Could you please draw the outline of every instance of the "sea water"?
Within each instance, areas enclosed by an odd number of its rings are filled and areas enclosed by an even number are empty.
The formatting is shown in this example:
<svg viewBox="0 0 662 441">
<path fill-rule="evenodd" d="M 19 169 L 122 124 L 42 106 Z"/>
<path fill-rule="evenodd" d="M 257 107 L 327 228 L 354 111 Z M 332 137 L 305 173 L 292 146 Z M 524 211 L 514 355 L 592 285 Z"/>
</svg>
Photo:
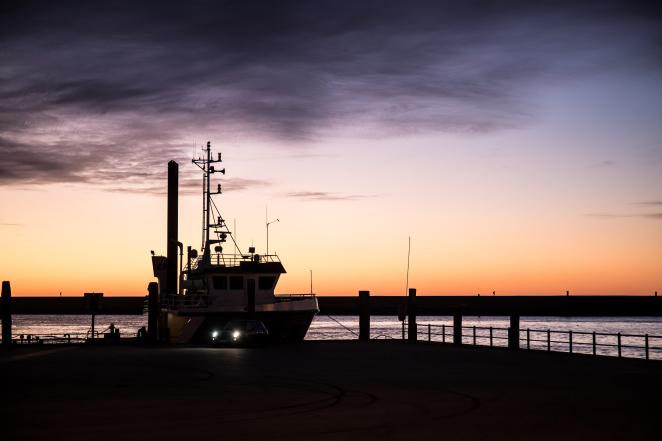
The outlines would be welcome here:
<svg viewBox="0 0 662 441">
<path fill-rule="evenodd" d="M 570 318 L 564 317 L 522 317 L 520 323 L 520 348 L 569 352 L 570 348 L 570 331 L 572 331 L 572 351 L 578 353 L 593 353 L 593 333 L 596 332 L 596 353 L 601 355 L 618 356 L 618 334 L 621 334 L 621 356 L 626 357 L 645 358 L 645 335 L 648 335 L 649 355 L 650 359 L 662 359 L 662 318 L 652 317 L 621 317 L 615 318 L 595 317 Z M 87 336 L 91 326 L 91 317 L 84 315 L 13 315 L 13 338 L 32 336 L 46 337 L 50 336 L 63 337 L 67 334 L 73 338 Z M 463 317 L 463 343 L 471 344 L 475 343 L 479 345 L 490 345 L 490 331 L 492 335 L 491 344 L 495 346 L 507 346 L 508 317 Z M 327 316 L 321 315 L 314 318 L 305 340 L 349 340 L 358 338 L 359 316 Z M 438 316 L 418 316 L 417 320 L 418 340 L 424 340 L 452 342 L 453 328 L 452 317 Z M 140 328 L 147 325 L 147 315 L 97 315 L 95 321 L 95 330 L 102 333 L 112 325 L 120 331 L 122 336 L 135 336 Z M 371 316 L 371 339 L 403 339 L 403 323 L 393 316 Z"/>
</svg>

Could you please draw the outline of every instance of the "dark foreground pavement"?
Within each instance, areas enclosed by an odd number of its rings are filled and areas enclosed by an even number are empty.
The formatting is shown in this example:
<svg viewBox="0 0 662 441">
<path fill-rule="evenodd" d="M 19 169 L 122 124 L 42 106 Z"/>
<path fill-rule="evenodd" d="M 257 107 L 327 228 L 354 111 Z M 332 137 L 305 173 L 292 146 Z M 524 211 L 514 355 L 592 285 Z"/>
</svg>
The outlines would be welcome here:
<svg viewBox="0 0 662 441">
<path fill-rule="evenodd" d="M 662 414 L 662 363 L 613 359 L 484 348 L 458 348 L 437 344 L 410 344 L 382 341 L 378 342 L 312 342 L 255 349 L 164 347 L 72 347 L 33 349 L 20 348 L 0 352 L 0 374 L 3 382 L 0 394 L 0 438 L 4 440 L 205 440 L 438 440 L 660 440 L 660 418 Z"/>
</svg>

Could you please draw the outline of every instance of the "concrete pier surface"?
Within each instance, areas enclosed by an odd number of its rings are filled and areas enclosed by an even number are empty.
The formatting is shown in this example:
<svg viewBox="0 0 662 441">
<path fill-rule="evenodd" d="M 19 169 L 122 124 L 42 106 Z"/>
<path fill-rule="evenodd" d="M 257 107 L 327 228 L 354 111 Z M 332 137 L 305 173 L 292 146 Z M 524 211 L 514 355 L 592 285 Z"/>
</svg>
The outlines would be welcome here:
<svg viewBox="0 0 662 441">
<path fill-rule="evenodd" d="M 661 438 L 659 420 L 662 409 L 662 363 L 656 362 L 489 348 L 461 347 L 427 343 L 409 344 L 398 341 L 311 342 L 255 348 L 87 346 L 15 348 L 0 352 L 2 440 L 198 440 L 202 439 L 253 440 L 570 440 L 649 440 Z"/>
</svg>

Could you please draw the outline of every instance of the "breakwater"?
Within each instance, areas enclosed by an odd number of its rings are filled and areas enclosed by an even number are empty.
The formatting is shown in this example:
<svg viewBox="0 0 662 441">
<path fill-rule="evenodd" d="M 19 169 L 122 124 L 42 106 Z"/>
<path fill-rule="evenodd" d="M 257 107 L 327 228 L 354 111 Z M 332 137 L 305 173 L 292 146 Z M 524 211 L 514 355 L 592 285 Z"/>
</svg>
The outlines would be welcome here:
<svg viewBox="0 0 662 441">
<path fill-rule="evenodd" d="M 514 314 L 522 316 L 542 316 L 577 317 L 598 316 L 611 317 L 662 316 L 662 297 L 652 296 L 417 296 L 416 307 L 419 315 L 441 316 L 459 314 L 466 316 L 509 316 Z M 83 296 L 54 297 L 50 296 L 28 297 L 18 297 L 13 297 L 12 313 L 17 314 L 89 314 L 89 304 Z M 105 296 L 101 301 L 97 314 L 104 315 L 124 315 L 143 314 L 146 296 Z M 318 301 L 321 315 L 351 316 L 359 314 L 359 300 L 357 296 L 319 296 Z M 370 296 L 370 311 L 372 315 L 397 316 L 407 298 L 402 296 Z"/>
</svg>

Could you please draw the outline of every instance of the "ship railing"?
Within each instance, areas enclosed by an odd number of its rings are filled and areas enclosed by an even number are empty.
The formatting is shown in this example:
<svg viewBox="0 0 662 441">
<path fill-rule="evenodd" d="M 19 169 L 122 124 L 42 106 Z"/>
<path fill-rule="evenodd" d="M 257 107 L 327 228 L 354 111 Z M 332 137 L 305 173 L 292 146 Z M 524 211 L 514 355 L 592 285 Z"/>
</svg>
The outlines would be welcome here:
<svg viewBox="0 0 662 441">
<path fill-rule="evenodd" d="M 287 302 L 300 301 L 308 299 L 315 298 L 317 294 L 309 293 L 296 293 L 292 294 L 275 294 L 275 298 L 277 302 Z"/>
<path fill-rule="evenodd" d="M 223 253 L 215 253 L 210 256 L 210 261 L 212 265 L 229 267 L 238 266 L 243 262 L 254 262 L 263 263 L 280 262 L 280 258 L 275 254 L 264 255 L 262 254 L 241 254 L 235 253 L 231 254 Z M 204 257 L 200 256 L 192 262 L 192 269 L 197 269 L 203 261 Z"/>
<path fill-rule="evenodd" d="M 162 309 L 175 310 L 179 311 L 184 310 L 207 308 L 211 303 L 210 297 L 206 294 L 177 295 L 176 294 L 164 296 L 161 300 L 160 305 Z"/>
</svg>

